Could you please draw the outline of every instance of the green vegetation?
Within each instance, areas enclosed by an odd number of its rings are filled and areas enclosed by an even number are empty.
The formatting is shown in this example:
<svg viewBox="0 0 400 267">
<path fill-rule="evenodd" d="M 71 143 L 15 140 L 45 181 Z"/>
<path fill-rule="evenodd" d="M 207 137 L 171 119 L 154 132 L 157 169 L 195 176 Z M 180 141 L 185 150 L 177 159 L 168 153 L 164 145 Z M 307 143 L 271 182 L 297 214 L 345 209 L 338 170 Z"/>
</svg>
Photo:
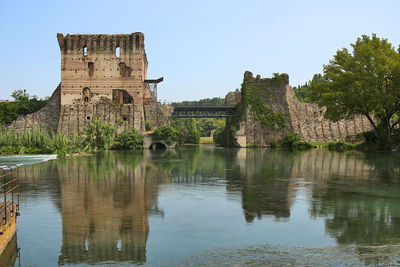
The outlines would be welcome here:
<svg viewBox="0 0 400 267">
<path fill-rule="evenodd" d="M 192 101 L 174 102 L 172 104 L 172 106 L 222 106 L 226 105 L 225 99 L 223 98 L 216 97 L 212 98 L 209 98 L 203 99 L 196 101 Z"/>
<path fill-rule="evenodd" d="M 58 153 L 64 150 L 68 152 L 78 152 L 81 148 L 80 143 L 76 141 L 76 135 L 70 138 L 63 134 L 52 134 L 38 126 L 31 129 L 25 130 L 18 133 L 12 130 L 7 129 L 3 129 L 0 138 L 0 154 L 29 154 L 52 153 Z"/>
<path fill-rule="evenodd" d="M 299 142 L 300 142 L 302 137 L 301 136 L 299 133 L 295 133 L 289 132 L 287 133 L 286 133 L 282 141 L 282 145 L 288 147 L 292 147 L 294 143 Z"/>
<path fill-rule="evenodd" d="M 151 131 L 152 129 L 152 125 L 150 121 L 146 121 L 145 124 L 145 130 L 147 131 Z"/>
<path fill-rule="evenodd" d="M 301 103 L 312 102 L 311 98 L 311 94 L 310 85 L 313 83 L 321 82 L 325 81 L 323 76 L 320 74 L 314 74 L 314 75 L 311 81 L 307 82 L 303 85 L 299 85 L 299 86 L 293 88 L 296 96 Z"/>
<path fill-rule="evenodd" d="M 0 102 L 0 124 L 5 123 L 9 124 L 13 121 L 20 115 L 24 115 L 36 112 L 46 105 L 47 101 L 39 99 L 35 96 L 31 96 L 24 91 L 20 90 L 17 90 L 12 93 L 12 97 L 16 100 L 14 101 L 4 102 Z"/>
<path fill-rule="evenodd" d="M 115 138 L 113 147 L 117 149 L 129 149 L 134 150 L 143 148 L 143 138 L 137 130 L 133 128 L 130 129 L 125 131 L 121 133 Z"/>
<path fill-rule="evenodd" d="M 225 134 L 225 128 L 220 128 L 216 130 L 214 134 L 213 139 L 214 143 L 218 146 L 224 146 L 225 144 L 225 138 L 224 140 Z"/>
<path fill-rule="evenodd" d="M 83 142 L 86 146 L 89 151 L 99 151 L 106 150 L 110 148 L 113 142 L 113 138 L 115 133 L 116 128 L 107 123 L 104 123 L 95 116 L 88 127 L 85 127 L 83 137 Z"/>
<path fill-rule="evenodd" d="M 286 126 L 284 114 L 280 113 L 277 113 L 273 110 L 264 104 L 261 97 L 265 94 L 265 90 L 261 87 L 254 86 L 250 89 L 245 80 L 242 85 L 242 104 L 245 107 L 249 107 L 251 112 L 255 119 L 259 120 L 263 125 L 269 129 L 281 129 Z"/>
<path fill-rule="evenodd" d="M 197 127 L 198 126 L 198 122 L 196 119 L 192 118 L 187 118 L 189 119 L 177 119 L 172 121 L 172 126 L 183 134 L 183 143 L 199 144 L 200 142 L 200 133 Z"/>
<path fill-rule="evenodd" d="M 180 144 L 183 143 L 183 134 L 181 131 L 170 126 L 164 126 L 156 129 L 152 135 L 153 135 L 154 140 L 161 140 L 165 141 L 167 145 L 170 145 L 176 142 L 176 143 Z"/>
<path fill-rule="evenodd" d="M 363 115 L 368 119 L 376 136 L 379 148 L 383 150 L 389 150 L 392 145 L 392 137 L 394 129 L 400 122 L 400 50 L 396 51 L 394 47 L 389 43 L 387 39 L 380 39 L 374 33 L 371 37 L 364 35 L 357 39 L 356 44 L 351 44 L 354 51 L 350 52 L 345 48 L 337 51 L 333 58 L 328 64 L 324 66 L 324 76 L 322 81 L 316 81 L 311 83 L 310 90 L 311 99 L 316 102 L 321 106 L 327 106 L 326 117 L 335 121 L 349 118 L 355 115 Z"/>
</svg>

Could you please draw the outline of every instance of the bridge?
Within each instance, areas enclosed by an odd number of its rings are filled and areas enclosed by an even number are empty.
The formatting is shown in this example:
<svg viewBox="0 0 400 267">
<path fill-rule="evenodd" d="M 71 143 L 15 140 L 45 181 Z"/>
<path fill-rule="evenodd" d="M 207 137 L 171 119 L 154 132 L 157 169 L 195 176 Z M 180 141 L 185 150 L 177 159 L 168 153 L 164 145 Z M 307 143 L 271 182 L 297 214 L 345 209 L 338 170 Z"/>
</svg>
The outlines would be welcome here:
<svg viewBox="0 0 400 267">
<path fill-rule="evenodd" d="M 174 106 L 174 111 L 172 115 L 173 118 L 223 118 L 232 117 L 235 115 L 236 111 L 236 107 L 234 106 Z"/>
</svg>

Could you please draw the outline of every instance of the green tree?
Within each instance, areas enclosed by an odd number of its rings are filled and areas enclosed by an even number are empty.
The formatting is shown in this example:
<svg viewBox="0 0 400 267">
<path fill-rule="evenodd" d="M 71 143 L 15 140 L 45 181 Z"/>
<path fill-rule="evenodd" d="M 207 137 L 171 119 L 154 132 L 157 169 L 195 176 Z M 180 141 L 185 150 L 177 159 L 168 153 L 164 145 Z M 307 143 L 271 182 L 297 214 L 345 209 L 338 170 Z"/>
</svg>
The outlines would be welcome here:
<svg viewBox="0 0 400 267">
<path fill-rule="evenodd" d="M 27 101 L 29 98 L 30 97 L 28 93 L 27 95 L 25 88 L 24 90 L 18 89 L 20 90 L 14 90 L 11 95 L 14 99 L 16 101 Z"/>
<path fill-rule="evenodd" d="M 391 134 L 395 126 L 400 123 L 398 117 L 400 109 L 400 48 L 397 52 L 387 39 L 380 39 L 374 33 L 371 37 L 364 35 L 358 38 L 355 44 L 351 44 L 354 51 L 350 52 L 345 48 L 337 51 L 332 60 L 326 65 L 324 65 L 324 79 L 319 81 L 313 82 L 310 87 L 312 100 L 316 101 L 321 106 L 326 106 L 327 110 L 325 116 L 330 119 L 336 121 L 342 119 L 346 119 L 358 114 L 365 116 L 369 121 L 376 134 L 380 148 L 386 150 L 391 148 Z"/>
</svg>

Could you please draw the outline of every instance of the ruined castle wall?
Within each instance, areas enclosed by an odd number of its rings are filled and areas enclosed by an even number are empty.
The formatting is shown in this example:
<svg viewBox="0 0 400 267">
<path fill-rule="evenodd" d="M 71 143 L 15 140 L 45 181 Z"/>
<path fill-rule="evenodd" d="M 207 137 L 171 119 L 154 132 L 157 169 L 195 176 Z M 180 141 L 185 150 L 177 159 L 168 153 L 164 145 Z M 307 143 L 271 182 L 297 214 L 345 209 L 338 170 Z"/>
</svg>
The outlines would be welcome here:
<svg viewBox="0 0 400 267">
<path fill-rule="evenodd" d="M 287 132 L 296 132 L 301 134 L 303 140 L 314 142 L 323 142 L 344 140 L 347 136 L 370 130 L 371 127 L 367 119 L 361 116 L 356 116 L 354 119 L 335 122 L 325 119 L 324 116 L 326 109 L 325 107 L 320 108 L 317 104 L 311 103 L 300 103 L 295 95 L 293 89 L 289 84 L 289 77 L 285 74 L 275 78 L 269 79 L 254 78 L 250 72 L 246 72 L 244 77 L 248 90 L 252 90 L 255 88 L 262 88 L 262 92 L 259 96 L 264 104 L 278 113 L 280 112 L 285 115 L 286 127 L 280 130 L 275 130 L 267 129 L 261 122 L 254 118 L 249 108 L 247 108 L 240 124 L 240 128 L 235 135 L 241 146 L 248 145 L 269 146 L 270 142 L 274 140 L 277 141 L 281 140 Z"/>
<path fill-rule="evenodd" d="M 37 126 L 42 127 L 50 131 L 56 132 L 57 130 L 59 119 L 61 107 L 61 93 L 60 89 L 61 89 L 60 85 L 59 85 L 48 100 L 46 106 L 34 113 L 25 115 L 20 115 L 7 127 L 16 131 L 19 131 Z"/>
<path fill-rule="evenodd" d="M 150 122 L 153 128 L 170 125 L 170 123 L 173 111 L 173 107 L 172 106 L 162 105 L 159 103 L 153 103 L 155 104 L 150 104 L 142 106 L 144 107 L 145 120 Z"/>
<path fill-rule="evenodd" d="M 293 88 L 286 84 L 287 99 L 290 109 L 291 128 L 293 132 L 297 132 L 301 134 L 304 140 L 314 142 L 321 142 L 345 140 L 347 136 L 371 130 L 371 126 L 368 120 L 363 116 L 356 116 L 352 119 L 348 120 L 342 120 L 335 122 L 325 119 L 324 115 L 326 111 L 325 107 L 320 108 L 317 104 L 311 103 L 300 103 L 295 95 Z"/>
</svg>

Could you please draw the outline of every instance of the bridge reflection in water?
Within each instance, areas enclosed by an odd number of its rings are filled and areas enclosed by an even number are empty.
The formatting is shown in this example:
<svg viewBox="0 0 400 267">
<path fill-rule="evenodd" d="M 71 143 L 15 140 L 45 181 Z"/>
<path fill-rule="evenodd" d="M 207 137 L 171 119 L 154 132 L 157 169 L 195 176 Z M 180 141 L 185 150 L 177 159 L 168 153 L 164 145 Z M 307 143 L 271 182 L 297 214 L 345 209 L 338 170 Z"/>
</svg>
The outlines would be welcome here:
<svg viewBox="0 0 400 267">
<path fill-rule="evenodd" d="M 172 115 L 173 118 L 223 118 L 232 117 L 235 115 L 236 111 L 236 107 L 234 106 L 175 106 L 174 111 Z"/>
</svg>

